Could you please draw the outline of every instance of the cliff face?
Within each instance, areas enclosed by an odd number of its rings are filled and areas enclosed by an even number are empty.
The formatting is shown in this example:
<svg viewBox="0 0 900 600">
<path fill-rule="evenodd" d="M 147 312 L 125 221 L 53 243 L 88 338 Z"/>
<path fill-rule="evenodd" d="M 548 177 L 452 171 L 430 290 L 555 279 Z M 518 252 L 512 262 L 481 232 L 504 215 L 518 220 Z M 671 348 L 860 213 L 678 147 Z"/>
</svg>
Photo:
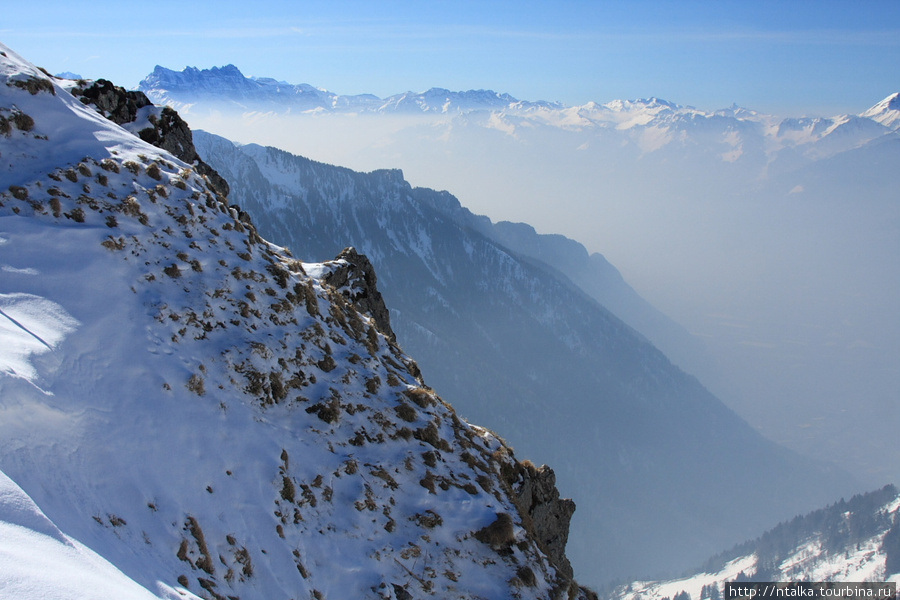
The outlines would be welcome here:
<svg viewBox="0 0 900 600">
<path fill-rule="evenodd" d="M 527 461 L 521 465 L 520 481 L 514 488 L 516 505 L 526 525 L 563 574 L 572 578 L 574 574 L 565 552 L 568 539 L 570 522 L 576 508 L 574 500 L 561 497 L 556 485 L 556 477 L 552 469 L 546 465 L 537 468 Z"/>
<path fill-rule="evenodd" d="M 333 287 L 341 291 L 354 306 L 362 312 L 370 315 L 378 326 L 380 331 L 395 341 L 396 336 L 391 327 L 389 311 L 377 286 L 377 277 L 373 266 L 366 256 L 358 253 L 354 247 L 348 247 L 339 254 L 331 264 L 332 268 L 324 277 L 325 281 Z"/>
</svg>

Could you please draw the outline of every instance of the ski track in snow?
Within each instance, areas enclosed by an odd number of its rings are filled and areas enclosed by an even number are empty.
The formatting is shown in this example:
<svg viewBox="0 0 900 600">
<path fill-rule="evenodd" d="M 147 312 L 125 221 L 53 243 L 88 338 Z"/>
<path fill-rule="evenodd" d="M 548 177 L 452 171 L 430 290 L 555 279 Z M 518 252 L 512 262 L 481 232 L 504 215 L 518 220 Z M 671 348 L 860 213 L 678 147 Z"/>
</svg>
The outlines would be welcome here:
<svg viewBox="0 0 900 600">
<path fill-rule="evenodd" d="M 79 323 L 66 312 L 63 307 L 48 299 L 26 293 L 0 293 L 0 354 L 0 369 L 28 380 L 34 383 L 37 376 L 35 368 L 30 361 L 30 357 L 53 350 L 69 334 L 77 329 Z"/>
</svg>

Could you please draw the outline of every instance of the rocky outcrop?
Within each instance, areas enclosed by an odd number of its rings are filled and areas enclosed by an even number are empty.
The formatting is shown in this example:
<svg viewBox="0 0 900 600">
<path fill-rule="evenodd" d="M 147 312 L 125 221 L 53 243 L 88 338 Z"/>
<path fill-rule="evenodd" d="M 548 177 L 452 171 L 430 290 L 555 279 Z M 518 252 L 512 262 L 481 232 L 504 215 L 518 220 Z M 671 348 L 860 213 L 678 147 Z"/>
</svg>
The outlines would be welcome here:
<svg viewBox="0 0 900 600">
<path fill-rule="evenodd" d="M 548 465 L 537 467 L 529 460 L 520 461 L 514 456 L 511 448 L 506 447 L 506 452 L 497 453 L 494 458 L 499 460 L 502 479 L 508 490 L 521 519 L 522 525 L 531 538 L 535 540 L 557 571 L 561 590 L 566 590 L 573 597 L 597 600 L 598 596 L 593 590 L 579 585 L 574 578 L 574 572 L 566 553 L 570 522 L 576 508 L 575 502 L 568 498 L 561 498 L 556 485 L 556 475 Z M 503 520 L 499 520 L 475 534 L 492 541 L 498 538 L 504 526 Z"/>
<path fill-rule="evenodd" d="M 374 268 L 366 256 L 357 252 L 355 248 L 347 247 L 335 259 L 334 268 L 323 278 L 328 284 L 341 291 L 344 295 L 359 311 L 369 315 L 373 318 L 378 329 L 392 340 L 396 340 L 396 336 L 390 325 L 390 315 L 380 292 L 377 288 L 377 279 Z"/>
<path fill-rule="evenodd" d="M 229 187 L 225 179 L 199 157 L 194 146 L 190 128 L 174 109 L 165 106 L 155 121 L 151 123 L 155 126 L 143 129 L 138 132 L 142 139 L 172 153 L 180 159 L 195 166 L 198 172 L 209 180 L 213 188 L 220 196 L 225 197 L 229 194 Z"/>
<path fill-rule="evenodd" d="M 153 105 L 143 92 L 128 91 L 103 78 L 92 82 L 88 82 L 85 87 L 80 87 L 73 89 L 73 95 L 80 98 L 83 103 L 94 106 L 104 116 L 115 123 L 121 125 L 136 122 L 139 109 Z"/>
<path fill-rule="evenodd" d="M 176 111 L 168 107 L 156 108 L 142 91 L 128 91 L 103 78 L 72 89 L 73 95 L 79 97 L 83 103 L 94 106 L 99 112 L 112 121 L 129 129 L 135 130 L 134 124 L 138 124 L 135 133 L 143 140 L 171 153 L 181 160 L 194 166 L 198 173 L 208 180 L 213 191 L 223 199 L 227 197 L 230 191 L 227 181 L 216 171 L 200 158 L 194 146 L 192 133 L 187 123 L 180 117 Z M 146 122 L 141 123 L 139 110 L 148 107 L 154 108 L 146 117 Z"/>
<path fill-rule="evenodd" d="M 570 520 L 576 509 L 575 501 L 567 498 L 560 498 L 559 491 L 556 487 L 556 477 L 554 471 L 546 465 L 537 468 L 531 462 L 522 463 L 518 485 L 513 486 L 514 500 L 526 527 L 530 526 L 531 532 L 563 576 L 572 580 L 573 571 L 565 552 L 568 539 Z"/>
</svg>

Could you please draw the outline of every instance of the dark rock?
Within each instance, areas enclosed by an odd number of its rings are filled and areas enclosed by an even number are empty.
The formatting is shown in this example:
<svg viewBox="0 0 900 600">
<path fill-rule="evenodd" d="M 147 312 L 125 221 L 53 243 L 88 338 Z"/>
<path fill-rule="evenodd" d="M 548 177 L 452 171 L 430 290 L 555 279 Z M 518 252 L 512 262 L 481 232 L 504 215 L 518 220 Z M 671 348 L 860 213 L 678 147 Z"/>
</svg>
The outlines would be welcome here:
<svg viewBox="0 0 900 600">
<path fill-rule="evenodd" d="M 366 256 L 358 253 L 353 247 L 347 247 L 336 257 L 335 262 L 344 260 L 345 264 L 336 264 L 335 268 L 324 277 L 325 282 L 342 292 L 356 309 L 371 316 L 374 320 L 377 328 L 392 340 L 396 340 L 396 336 L 391 327 L 389 313 L 382 296 L 377 287 L 377 279 L 374 268 Z"/>
<path fill-rule="evenodd" d="M 175 110 L 165 106 L 157 119 L 154 127 L 146 128 L 139 132 L 140 137 L 149 143 L 168 151 L 184 162 L 194 165 L 198 173 L 207 177 L 215 192 L 222 197 L 227 197 L 230 190 L 227 182 L 221 175 L 201 159 L 195 149 L 192 132 L 187 124 L 178 114 Z"/>
<path fill-rule="evenodd" d="M 86 88 L 76 89 L 73 94 L 80 97 L 84 104 L 92 105 L 107 118 L 117 124 L 122 125 L 134 122 L 137 117 L 137 111 L 141 108 L 152 105 L 151 101 L 141 92 L 127 91 L 105 79 L 98 79 Z"/>
<path fill-rule="evenodd" d="M 511 516 L 505 513 L 500 513 L 493 522 L 475 532 L 474 537 L 483 543 L 490 545 L 493 549 L 498 550 L 510 547 L 515 541 L 515 533 Z"/>
<path fill-rule="evenodd" d="M 150 126 L 142 129 L 137 133 L 145 141 L 169 152 L 184 162 L 194 166 L 197 172 L 207 178 L 213 191 L 223 200 L 227 197 L 230 191 L 228 184 L 222 176 L 200 158 L 194 146 L 192 132 L 187 124 L 173 108 L 163 107 L 159 115 L 150 120 Z M 94 106 L 104 116 L 119 125 L 127 125 L 137 120 L 139 109 L 153 105 L 143 92 L 126 90 L 104 79 L 98 79 L 85 88 L 76 88 L 73 92 L 85 104 Z"/>
<path fill-rule="evenodd" d="M 514 486 L 514 500 L 525 525 L 557 568 L 562 576 L 569 580 L 573 579 L 573 570 L 565 553 L 569 532 L 569 524 L 576 507 L 573 500 L 560 497 L 556 484 L 555 472 L 546 465 L 537 468 L 527 461 L 522 466 L 519 485 Z"/>
<path fill-rule="evenodd" d="M 394 591 L 395 596 L 397 600 L 412 600 L 413 597 L 405 587 L 397 584 L 392 584 Z"/>
</svg>

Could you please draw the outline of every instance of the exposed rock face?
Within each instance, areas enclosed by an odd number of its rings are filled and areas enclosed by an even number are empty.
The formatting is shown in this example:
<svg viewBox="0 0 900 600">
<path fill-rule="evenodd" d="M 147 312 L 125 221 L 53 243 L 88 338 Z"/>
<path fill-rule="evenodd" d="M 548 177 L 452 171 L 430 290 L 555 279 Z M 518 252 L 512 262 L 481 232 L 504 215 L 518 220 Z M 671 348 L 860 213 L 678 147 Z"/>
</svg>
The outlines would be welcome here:
<svg viewBox="0 0 900 600">
<path fill-rule="evenodd" d="M 337 289 L 342 291 L 349 301 L 360 311 L 372 316 L 379 330 L 393 340 L 397 339 L 391 327 L 389 312 L 377 287 L 377 279 L 374 268 L 366 256 L 358 253 L 353 247 L 348 247 L 339 254 L 335 261 L 345 261 L 345 264 L 338 263 L 333 270 L 325 276 L 325 281 Z"/>
<path fill-rule="evenodd" d="M 556 486 L 556 477 L 554 471 L 545 464 L 539 468 L 527 462 L 522 465 L 519 484 L 514 486 L 515 502 L 526 526 L 531 526 L 531 532 L 538 541 L 563 576 L 569 579 L 573 578 L 573 571 L 565 552 L 569 531 L 570 520 L 576 509 L 575 501 L 561 497 Z"/>
<path fill-rule="evenodd" d="M 73 95 L 80 97 L 82 102 L 93 106 L 108 119 L 131 130 L 136 129 L 130 124 L 138 124 L 136 134 L 145 141 L 170 152 L 181 160 L 194 166 L 199 174 L 206 177 L 214 191 L 223 199 L 228 196 L 230 190 L 226 180 L 200 158 L 194 146 L 192 133 L 186 122 L 171 108 L 156 108 L 143 92 L 126 90 L 103 78 L 90 83 L 87 87 L 73 89 Z M 139 110 L 148 107 L 153 107 L 146 117 L 146 122 L 141 122 Z"/>
<path fill-rule="evenodd" d="M 93 105 L 107 118 L 119 125 L 123 125 L 134 122 L 137 118 L 138 110 L 144 107 L 153 105 L 143 92 L 127 91 L 105 79 L 100 79 L 93 82 L 86 88 L 77 88 L 72 95 L 80 96 L 82 103 Z"/>
<path fill-rule="evenodd" d="M 201 159 L 197 153 L 193 143 L 192 133 L 186 122 L 173 109 L 166 107 L 154 123 L 155 127 L 142 129 L 139 134 L 142 139 L 170 152 L 182 160 L 194 165 L 199 173 L 208 179 L 217 193 L 223 197 L 227 197 L 230 191 L 226 180 L 216 171 Z"/>
</svg>

